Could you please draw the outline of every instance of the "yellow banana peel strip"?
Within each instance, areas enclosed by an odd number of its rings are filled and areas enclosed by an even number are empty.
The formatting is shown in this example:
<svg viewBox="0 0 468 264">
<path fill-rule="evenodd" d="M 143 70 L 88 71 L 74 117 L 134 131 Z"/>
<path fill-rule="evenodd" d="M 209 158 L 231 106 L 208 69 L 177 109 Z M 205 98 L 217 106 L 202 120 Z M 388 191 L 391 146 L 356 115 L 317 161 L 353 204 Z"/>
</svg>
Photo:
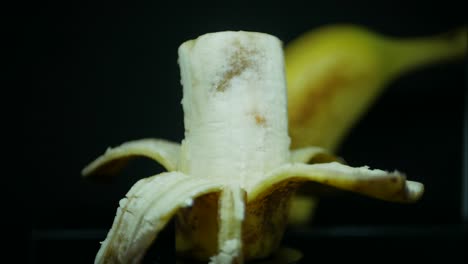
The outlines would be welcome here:
<svg viewBox="0 0 468 264">
<path fill-rule="evenodd" d="M 112 148 L 108 148 L 105 153 L 88 165 L 82 170 L 82 174 L 89 176 L 92 174 L 106 175 L 108 174 L 112 175 L 119 171 L 129 160 L 138 157 L 146 157 L 154 160 L 161 164 L 167 171 L 173 171 L 176 169 L 180 153 L 180 144 L 161 139 L 140 139 L 123 143 L 122 145 Z"/>
<path fill-rule="evenodd" d="M 284 181 L 288 182 L 301 181 L 299 182 L 311 181 L 349 191 L 384 200 L 396 202 L 410 202 L 418 200 L 421 196 L 424 190 L 424 186 L 420 183 L 406 180 L 406 176 L 398 172 L 388 172 L 376 169 L 373 170 L 366 166 L 360 167 L 352 167 L 335 162 L 330 163 L 314 164 L 303 164 L 299 163 L 287 164 L 279 168 L 268 175 L 266 175 L 263 181 L 263 185 L 259 185 L 258 189 L 252 191 L 252 197 L 266 191 L 265 186 L 271 186 L 280 183 Z"/>
<path fill-rule="evenodd" d="M 160 175 L 142 179 L 136 183 L 119 203 L 119 207 L 113 224 L 96 257 L 95 263 L 139 263 L 158 233 L 167 223 L 177 211 L 179 208 L 189 206 L 195 198 L 204 194 L 221 190 L 221 186 L 219 183 L 206 181 L 203 179 L 190 177 L 179 172 L 168 172 Z"/>
<path fill-rule="evenodd" d="M 247 260 L 266 258 L 278 249 L 287 224 L 290 205 L 294 193 L 303 182 L 311 181 L 390 201 L 413 202 L 419 199 L 423 191 L 423 184 L 407 181 L 402 173 L 371 170 L 367 167 L 353 168 L 336 162 L 336 158 L 319 148 L 310 147 L 290 152 L 290 139 L 288 134 L 287 105 L 282 44 L 276 37 L 262 33 L 229 31 L 203 35 L 195 40 L 187 41 L 179 47 L 179 63 L 181 68 L 184 96 L 182 101 L 185 117 L 185 138 L 180 145 L 160 140 L 134 141 L 108 151 L 83 170 L 84 176 L 117 171 L 119 166 L 111 170 L 103 170 L 116 162 L 132 157 L 142 156 L 154 159 L 173 171 L 141 180 L 135 184 L 120 204 L 114 223 L 96 258 L 96 263 L 130 263 L 140 261 L 148 247 L 172 216 L 176 215 L 176 250 L 182 257 L 215 263 L 242 263 Z M 304 164 L 311 161 L 324 163 Z"/>
</svg>

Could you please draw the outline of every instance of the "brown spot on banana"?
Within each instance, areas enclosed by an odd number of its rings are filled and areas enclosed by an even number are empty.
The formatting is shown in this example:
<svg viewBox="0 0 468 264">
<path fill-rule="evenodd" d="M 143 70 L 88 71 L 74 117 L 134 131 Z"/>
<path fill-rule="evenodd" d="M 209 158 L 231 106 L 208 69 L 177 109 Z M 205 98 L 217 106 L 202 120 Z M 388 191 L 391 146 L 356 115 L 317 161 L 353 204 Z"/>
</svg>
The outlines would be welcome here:
<svg viewBox="0 0 468 264">
<path fill-rule="evenodd" d="M 236 49 L 229 59 L 230 63 L 229 62 L 230 69 L 225 72 L 220 82 L 216 86 L 216 91 L 220 92 L 224 92 L 228 88 L 231 81 L 234 78 L 241 75 L 247 68 L 251 68 L 255 67 L 255 60 L 252 59 L 253 54 L 259 52 L 251 48 L 249 49 L 241 44 L 238 40 L 234 40 L 232 45 L 229 47 Z"/>
<path fill-rule="evenodd" d="M 258 113 L 254 113 L 255 123 L 260 126 L 266 126 L 267 122 L 265 121 L 267 121 L 265 117 L 265 116 L 262 115 Z"/>
</svg>

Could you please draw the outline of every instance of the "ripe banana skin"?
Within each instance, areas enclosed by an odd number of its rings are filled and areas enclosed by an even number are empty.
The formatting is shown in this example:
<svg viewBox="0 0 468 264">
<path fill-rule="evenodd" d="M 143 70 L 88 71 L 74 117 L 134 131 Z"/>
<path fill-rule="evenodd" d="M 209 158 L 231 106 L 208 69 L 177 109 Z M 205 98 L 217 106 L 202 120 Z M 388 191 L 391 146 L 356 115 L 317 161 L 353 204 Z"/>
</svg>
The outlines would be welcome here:
<svg viewBox="0 0 468 264">
<path fill-rule="evenodd" d="M 367 111 L 391 81 L 413 70 L 432 64 L 466 57 L 467 41 L 466 27 L 458 28 L 446 33 L 431 36 L 396 38 L 382 35 L 361 26 L 349 24 L 334 24 L 320 27 L 305 33 L 286 45 L 285 54 L 287 80 L 289 129 L 292 149 L 310 146 L 318 146 L 334 153 L 344 138 L 363 114 Z M 313 217 L 314 211 L 318 203 L 318 198 L 313 196 L 313 191 L 303 187 L 300 195 L 294 197 L 290 213 L 290 223 L 294 225 L 307 225 Z M 313 163 L 321 161 L 309 161 Z"/>
<path fill-rule="evenodd" d="M 446 33 L 432 36 L 405 38 L 396 38 L 382 35 L 358 25 L 338 24 L 320 27 L 305 33 L 286 45 L 285 54 L 288 91 L 288 103 L 289 131 L 292 141 L 291 145 L 292 149 L 308 146 L 317 146 L 327 149 L 333 153 L 356 122 L 369 108 L 391 81 L 412 70 L 431 64 L 449 60 L 460 59 L 465 56 L 467 47 L 467 32 L 466 27 L 459 28 Z"/>
<path fill-rule="evenodd" d="M 113 224 L 96 257 L 95 263 L 139 263 L 160 231 L 172 217 L 176 217 L 176 250 L 181 258 L 213 263 L 242 263 L 246 261 L 268 257 L 279 247 L 286 225 L 290 205 L 293 195 L 299 186 L 310 181 L 358 193 L 379 199 L 397 202 L 416 202 L 421 196 L 425 187 L 419 182 L 408 181 L 403 173 L 371 169 L 365 166 L 355 168 L 339 163 L 339 160 L 318 147 L 307 147 L 291 151 L 288 129 L 287 96 L 283 52 L 280 40 L 268 34 L 241 31 L 237 32 L 228 31 L 202 35 L 196 39 L 183 43 L 179 48 L 179 62 L 182 78 L 185 139 L 179 144 L 159 139 L 145 139 L 128 142 L 107 151 L 82 170 L 85 177 L 117 172 L 124 162 L 136 157 L 148 157 L 160 163 L 169 171 L 138 181 L 120 202 Z M 323 163 L 306 164 L 315 159 Z"/>
</svg>

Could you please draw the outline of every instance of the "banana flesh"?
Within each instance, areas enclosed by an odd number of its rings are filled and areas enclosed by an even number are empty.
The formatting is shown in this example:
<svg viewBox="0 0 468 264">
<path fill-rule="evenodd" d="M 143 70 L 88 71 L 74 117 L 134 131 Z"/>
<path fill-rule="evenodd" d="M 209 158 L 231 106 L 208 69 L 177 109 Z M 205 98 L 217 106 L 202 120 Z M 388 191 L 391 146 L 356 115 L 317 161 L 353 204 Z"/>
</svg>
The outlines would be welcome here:
<svg viewBox="0 0 468 264">
<path fill-rule="evenodd" d="M 184 96 L 182 102 L 184 111 L 185 139 L 180 144 L 152 139 L 124 144 L 105 153 L 83 170 L 84 177 L 116 170 L 102 170 L 110 164 L 136 156 L 144 156 L 163 163 L 170 172 L 157 175 L 138 181 L 120 203 L 114 223 L 96 257 L 95 263 L 130 263 L 139 262 L 151 243 L 170 218 L 176 217 L 176 250 L 181 257 L 214 263 L 240 263 L 269 256 L 278 249 L 286 226 L 292 197 L 301 184 L 311 181 L 385 200 L 400 202 L 413 202 L 418 200 L 423 192 L 423 184 L 407 181 L 403 173 L 372 170 L 367 167 L 355 168 L 336 162 L 336 158 L 322 149 L 311 147 L 290 152 L 289 145 L 286 87 L 282 46 L 277 38 L 267 34 L 241 31 L 212 33 L 184 43 L 179 49 L 179 56 Z M 146 149 L 141 142 L 159 142 Z M 323 163 L 309 164 L 304 163 L 314 158 Z"/>
</svg>

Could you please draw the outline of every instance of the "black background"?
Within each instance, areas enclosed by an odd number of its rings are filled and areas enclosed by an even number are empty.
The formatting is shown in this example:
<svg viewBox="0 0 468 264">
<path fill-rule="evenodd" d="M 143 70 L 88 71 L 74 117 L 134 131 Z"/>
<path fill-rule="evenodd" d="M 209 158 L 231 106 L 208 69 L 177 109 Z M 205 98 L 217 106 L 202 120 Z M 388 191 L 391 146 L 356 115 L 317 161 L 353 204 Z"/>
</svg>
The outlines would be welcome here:
<svg viewBox="0 0 468 264">
<path fill-rule="evenodd" d="M 282 39 L 285 44 L 302 33 L 322 25 L 337 23 L 354 23 L 391 36 L 421 36 L 441 33 L 465 24 L 461 2 L 449 1 L 416 3 L 320 1 L 298 4 L 293 1 L 271 1 L 260 4 L 233 2 L 196 3 L 188 4 L 181 2 L 170 4 L 159 2 L 148 4 L 74 1 L 65 3 L 43 3 L 32 6 L 19 33 L 22 43 L 17 62 L 28 61 L 27 78 L 32 80 L 24 109 L 24 158 L 30 171 L 30 197 L 19 201 L 32 212 L 25 224 L 32 232 L 30 260 L 34 263 L 62 263 L 64 256 L 74 255 L 77 263 L 90 262 L 99 246 L 100 233 L 89 239 L 77 240 L 62 234 L 60 230 L 105 230 L 110 229 L 118 201 L 137 180 L 162 171 L 162 167 L 146 160 L 135 161 L 108 185 L 84 181 L 79 171 L 108 147 L 133 139 L 152 137 L 180 141 L 183 136 L 183 117 L 180 102 L 182 97 L 177 60 L 177 48 L 181 43 L 204 33 L 225 30 L 246 30 L 270 33 Z M 399 244 L 403 252 L 444 259 L 446 255 L 440 248 L 445 244 L 453 245 L 455 251 L 449 253 L 456 257 L 462 256 L 457 227 L 462 224 L 460 211 L 463 156 L 463 125 L 466 97 L 466 60 L 435 65 L 412 72 L 390 83 L 384 93 L 348 136 L 338 153 L 352 165 L 364 165 L 389 170 L 397 169 L 406 173 L 410 179 L 424 182 L 427 191 L 419 203 L 412 205 L 393 204 L 350 194 L 328 197 L 322 200 L 310 230 L 329 230 L 333 227 L 345 226 L 383 228 L 387 226 L 424 229 L 440 228 L 439 236 L 414 235 L 410 240 L 404 233 L 385 240 L 386 235 L 368 236 L 393 246 Z M 334 236 L 292 230 L 286 237 L 291 244 L 312 245 L 316 248 L 347 247 L 360 241 L 364 247 L 375 244 L 373 240 Z M 54 238 L 48 232 L 56 230 L 60 235 Z M 322 235 L 325 241 L 321 246 L 317 242 Z M 323 254 L 323 260 L 331 257 Z M 170 239 L 165 245 L 172 246 Z"/>
</svg>

